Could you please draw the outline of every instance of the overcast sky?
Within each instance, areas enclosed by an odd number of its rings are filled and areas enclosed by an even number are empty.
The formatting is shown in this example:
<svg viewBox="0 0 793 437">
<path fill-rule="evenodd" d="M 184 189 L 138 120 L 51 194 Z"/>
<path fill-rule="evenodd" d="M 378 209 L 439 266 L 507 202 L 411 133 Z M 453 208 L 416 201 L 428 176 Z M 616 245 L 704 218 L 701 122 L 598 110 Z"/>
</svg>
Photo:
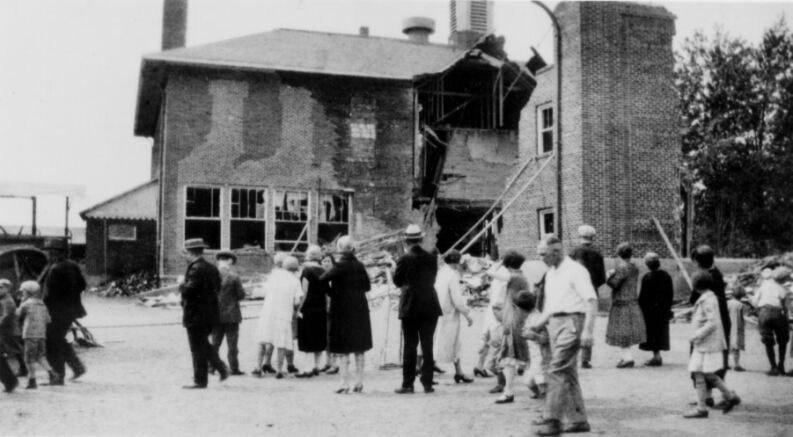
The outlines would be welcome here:
<svg viewBox="0 0 793 437">
<path fill-rule="evenodd" d="M 85 226 L 76 213 L 148 180 L 151 140 L 132 136 L 141 55 L 159 51 L 161 34 L 162 0 L 1 0 L 0 5 L 0 153 L 0 180 L 83 185 L 87 196 L 73 200 L 72 225 Z M 356 34 L 360 26 L 369 26 L 371 35 L 401 38 L 401 18 L 418 15 L 436 19 L 436 31 L 430 41 L 445 44 L 449 30 L 449 0 L 400 1 L 390 0 L 189 0 L 187 32 L 188 47 L 282 27 Z M 658 2 L 677 16 L 676 47 L 699 28 L 710 35 L 717 26 L 756 44 L 764 30 L 783 16 L 793 18 L 793 2 L 762 3 Z M 527 59 L 530 46 L 536 46 L 546 59 L 553 60 L 551 23 L 541 9 L 527 1 L 495 1 L 495 32 L 506 37 L 508 54 L 514 59 Z M 0 224 L 30 224 L 30 201 L 0 199 Z M 39 199 L 39 224 L 61 226 L 63 222 L 63 198 L 48 197 Z M 552 9 L 556 2 L 547 2 Z"/>
</svg>

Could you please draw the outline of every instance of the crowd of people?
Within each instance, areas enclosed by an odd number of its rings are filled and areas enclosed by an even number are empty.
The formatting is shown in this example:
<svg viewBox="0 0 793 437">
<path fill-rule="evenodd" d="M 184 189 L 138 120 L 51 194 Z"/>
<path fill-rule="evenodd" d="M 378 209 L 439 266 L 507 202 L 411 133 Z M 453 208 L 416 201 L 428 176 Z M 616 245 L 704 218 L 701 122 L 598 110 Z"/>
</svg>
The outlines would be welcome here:
<svg viewBox="0 0 793 437">
<path fill-rule="evenodd" d="M 669 324 L 673 316 L 673 278 L 661 268 L 659 255 L 649 252 L 643 258 L 648 272 L 641 277 L 630 243 L 620 243 L 616 249 L 616 266 L 606 272 L 604 260 L 594 243 L 595 229 L 585 224 L 578 229 L 580 244 L 566 255 L 561 241 L 553 236 L 538 242 L 537 259 L 529 262 L 520 252 L 508 252 L 485 273 L 490 280 L 489 303 L 484 315 L 482 339 L 473 376 L 483 378 L 496 376 L 496 385 L 490 390 L 497 404 L 513 403 L 518 376 L 523 375 L 532 397 L 546 400 L 544 414 L 535 423 L 539 436 L 590 431 L 578 375 L 579 359 L 581 369 L 591 369 L 594 324 L 598 309 L 598 289 L 607 285 L 612 293 L 604 343 L 620 349 L 619 369 L 635 367 L 632 347 L 653 353 L 644 366 L 663 366 L 661 352 L 670 350 Z M 356 258 L 354 241 L 347 235 L 338 239 L 335 254 L 326 253 L 318 246 L 308 246 L 302 266 L 296 257 L 281 253 L 275 255 L 273 270 L 252 296 L 264 298 L 253 336 L 259 350 L 251 374 L 257 378 L 270 374 L 279 379 L 291 372 L 302 378 L 340 373 L 339 394 L 364 392 L 365 353 L 374 347 L 367 295 L 372 286 L 365 266 Z M 742 402 L 725 381 L 731 354 L 735 371 L 741 372 L 740 354 L 745 348 L 744 317 L 748 311 L 757 311 L 760 335 L 770 363 L 769 376 L 785 375 L 785 351 L 789 341 L 788 308 L 792 295 L 780 282 L 792 276 L 789 268 L 770 264 L 762 271 L 763 281 L 749 301 L 741 284 L 727 284 L 714 262 L 714 251 L 708 246 L 699 246 L 690 256 L 698 268 L 692 279 L 690 356 L 688 368 L 697 396 L 685 418 L 707 418 L 711 407 L 727 413 Z M 452 364 L 455 383 L 472 383 L 461 367 L 462 322 L 474 323 L 461 282 L 467 259 L 454 249 L 442 255 L 423 246 L 424 234 L 415 224 L 403 231 L 405 253 L 390 269 L 393 285 L 400 289 L 398 312 L 402 330 L 402 384 L 394 390 L 398 394 L 412 394 L 417 376 L 425 393 L 434 393 L 435 373 L 444 373 L 437 363 Z M 47 370 L 50 385 L 63 385 L 66 364 L 78 379 L 86 370 L 65 337 L 73 322 L 86 314 L 79 297 L 86 284 L 77 265 L 65 259 L 65 246 L 55 239 L 46 246 L 50 261 L 39 281 L 25 281 L 15 294 L 9 281 L 0 278 L 0 378 L 7 392 L 15 389 L 18 375 L 28 375 L 28 389 L 37 388 L 36 368 Z M 193 363 L 193 381 L 186 389 L 206 389 L 209 373 L 218 373 L 221 381 L 232 375 L 243 375 L 238 358 L 241 316 L 240 301 L 247 296 L 235 268 L 236 256 L 232 251 L 218 251 L 215 265 L 204 258 L 205 243 L 199 238 L 184 242 L 189 264 L 180 285 L 184 322 Z M 314 367 L 301 373 L 294 365 L 295 348 L 308 356 Z M 17 359 L 20 372 L 15 376 L 6 360 Z M 220 358 L 219 351 L 225 338 L 227 346 L 227 363 Z M 716 405 L 710 392 L 720 390 L 723 399 Z"/>
</svg>

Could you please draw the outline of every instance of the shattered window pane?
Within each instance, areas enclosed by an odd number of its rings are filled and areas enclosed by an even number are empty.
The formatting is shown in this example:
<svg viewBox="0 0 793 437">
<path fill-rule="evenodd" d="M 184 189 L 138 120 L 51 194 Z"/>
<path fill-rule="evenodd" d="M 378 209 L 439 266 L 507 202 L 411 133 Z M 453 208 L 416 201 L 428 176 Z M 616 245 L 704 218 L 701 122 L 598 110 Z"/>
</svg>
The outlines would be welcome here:
<svg viewBox="0 0 793 437">
<path fill-rule="evenodd" d="M 265 228 L 266 230 L 265 217 L 265 191 L 262 189 L 241 189 L 231 189 L 230 240 L 230 245 L 231 249 L 254 247 L 264 248 Z"/>
<path fill-rule="evenodd" d="M 186 195 L 186 217 L 219 217 L 220 203 L 220 188 L 204 188 L 188 187 Z"/>
<path fill-rule="evenodd" d="M 280 190 L 275 192 L 274 200 L 275 218 L 275 247 L 276 251 L 290 251 L 294 247 L 296 242 L 300 241 L 296 249 L 298 251 L 303 251 L 307 248 L 308 242 L 308 231 L 307 227 L 308 219 L 308 192 L 300 191 L 282 191 Z"/>
<path fill-rule="evenodd" d="M 186 191 L 185 218 L 185 239 L 200 238 L 208 245 L 210 249 L 220 249 L 220 243 L 221 226 L 220 215 L 220 188 L 188 187 Z"/>
<path fill-rule="evenodd" d="M 349 234 L 350 202 L 351 195 L 346 193 L 341 193 L 337 194 L 320 194 L 318 237 L 318 242 L 322 245 L 330 243 L 340 236 Z"/>
</svg>

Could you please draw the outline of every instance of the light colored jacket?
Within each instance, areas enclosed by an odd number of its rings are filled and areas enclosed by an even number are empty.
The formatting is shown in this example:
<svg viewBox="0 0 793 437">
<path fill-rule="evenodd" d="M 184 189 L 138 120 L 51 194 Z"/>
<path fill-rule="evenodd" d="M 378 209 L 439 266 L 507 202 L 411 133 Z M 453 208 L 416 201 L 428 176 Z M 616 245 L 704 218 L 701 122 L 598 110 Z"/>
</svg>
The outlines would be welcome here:
<svg viewBox="0 0 793 437">
<path fill-rule="evenodd" d="M 701 294 L 695 305 L 691 323 L 695 326 L 695 331 L 691 341 L 696 352 L 720 352 L 726 349 L 727 347 L 719 311 L 718 301 L 715 295 L 712 291 L 708 290 Z"/>
</svg>

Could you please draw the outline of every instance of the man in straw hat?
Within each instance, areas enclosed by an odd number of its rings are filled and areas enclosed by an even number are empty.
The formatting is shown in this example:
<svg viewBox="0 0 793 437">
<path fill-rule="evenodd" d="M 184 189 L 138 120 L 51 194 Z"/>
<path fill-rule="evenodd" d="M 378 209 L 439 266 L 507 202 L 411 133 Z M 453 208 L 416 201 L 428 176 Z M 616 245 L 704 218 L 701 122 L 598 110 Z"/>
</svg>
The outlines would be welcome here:
<svg viewBox="0 0 793 437">
<path fill-rule="evenodd" d="M 402 321 L 402 327 L 404 339 L 403 360 L 403 381 L 401 387 L 394 391 L 399 394 L 414 393 L 413 385 L 416 375 L 417 347 L 420 341 L 423 355 L 422 374 L 420 379 L 426 394 L 434 391 L 432 386 L 433 372 L 435 366 L 433 354 L 433 338 L 437 322 L 442 313 L 437 294 L 434 288 L 437 271 L 437 259 L 421 246 L 424 234 L 418 225 L 411 224 L 406 229 L 403 236 L 407 252 L 398 262 L 393 278 L 394 285 L 401 288 L 399 307 L 399 317 Z"/>
<path fill-rule="evenodd" d="M 201 238 L 185 240 L 185 249 L 189 262 L 183 282 L 179 286 L 183 311 L 183 324 L 186 328 L 193 362 L 194 378 L 193 384 L 184 386 L 185 389 L 203 389 L 207 387 L 208 381 L 208 368 L 209 364 L 219 372 L 221 381 L 225 380 L 229 374 L 227 367 L 220 359 L 217 350 L 209 343 L 209 336 L 213 329 L 219 322 L 218 294 L 221 284 L 221 279 L 218 269 L 203 258 L 203 252 L 206 245 Z"/>
</svg>

